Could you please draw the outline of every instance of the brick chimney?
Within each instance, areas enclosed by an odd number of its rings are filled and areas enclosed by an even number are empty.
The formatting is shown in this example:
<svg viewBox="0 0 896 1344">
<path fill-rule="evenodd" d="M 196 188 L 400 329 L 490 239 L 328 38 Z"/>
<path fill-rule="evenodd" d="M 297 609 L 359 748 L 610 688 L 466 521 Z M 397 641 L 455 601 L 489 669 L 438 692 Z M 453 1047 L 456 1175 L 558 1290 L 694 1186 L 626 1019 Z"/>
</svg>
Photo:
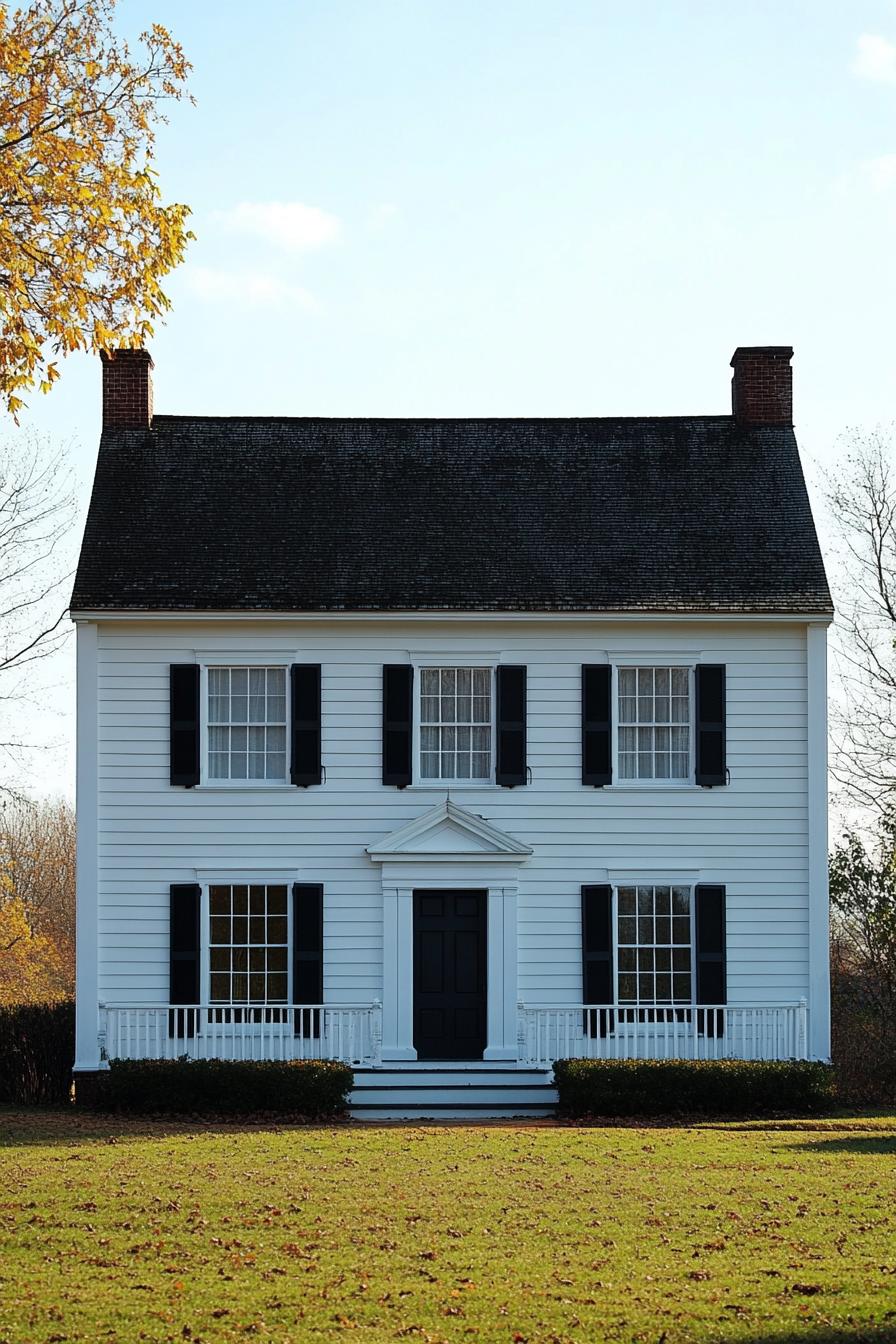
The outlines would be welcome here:
<svg viewBox="0 0 896 1344">
<path fill-rule="evenodd" d="M 732 412 L 737 423 L 746 427 L 775 426 L 791 426 L 793 422 L 792 374 L 791 363 L 793 348 L 788 346 L 766 346 L 762 347 L 738 347 L 732 356 L 731 366 L 734 370 L 732 381 Z"/>
<path fill-rule="evenodd" d="M 102 354 L 102 428 L 150 428 L 153 416 L 153 390 L 152 379 L 153 361 L 148 351 L 142 349 L 121 349 Z"/>
</svg>

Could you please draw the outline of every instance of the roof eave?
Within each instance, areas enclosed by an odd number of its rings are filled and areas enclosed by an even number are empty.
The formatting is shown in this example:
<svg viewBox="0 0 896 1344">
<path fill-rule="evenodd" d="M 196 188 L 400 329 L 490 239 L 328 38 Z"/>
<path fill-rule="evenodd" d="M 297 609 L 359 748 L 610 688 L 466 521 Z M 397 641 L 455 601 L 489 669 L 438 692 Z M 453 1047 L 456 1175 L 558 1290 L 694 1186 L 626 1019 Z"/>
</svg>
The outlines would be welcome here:
<svg viewBox="0 0 896 1344">
<path fill-rule="evenodd" d="M 662 622 L 683 619 L 700 622 L 738 621 L 831 624 L 834 618 L 834 607 L 781 609 L 757 608 L 660 608 L 592 609 L 495 609 L 431 608 L 281 609 L 155 608 L 90 606 L 70 608 L 71 621 L 128 620 L 178 621 L 194 620 L 207 621 L 265 620 L 270 621 L 374 620 L 527 621 L 621 622 L 651 620 Z"/>
</svg>

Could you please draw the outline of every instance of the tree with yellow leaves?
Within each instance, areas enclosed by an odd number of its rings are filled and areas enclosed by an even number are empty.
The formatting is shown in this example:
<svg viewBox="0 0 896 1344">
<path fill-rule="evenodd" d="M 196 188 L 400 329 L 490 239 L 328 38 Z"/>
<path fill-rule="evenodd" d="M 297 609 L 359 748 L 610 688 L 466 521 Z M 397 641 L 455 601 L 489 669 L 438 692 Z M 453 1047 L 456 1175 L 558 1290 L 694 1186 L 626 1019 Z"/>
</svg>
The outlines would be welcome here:
<svg viewBox="0 0 896 1344">
<path fill-rule="evenodd" d="M 42 1003 L 57 1002 L 66 997 L 67 987 L 59 953 L 50 938 L 36 931 L 29 922 L 27 909 L 19 899 L 11 897 L 0 901 L 0 1007 L 20 1003 Z"/>
<path fill-rule="evenodd" d="M 75 813 L 65 799 L 33 801 L 7 799 L 0 804 L 0 1003 L 35 1001 L 35 987 L 40 986 L 45 1001 L 74 994 L 75 948 Z"/>
<path fill-rule="evenodd" d="M 143 344 L 153 333 L 152 323 L 170 306 L 160 282 L 182 259 L 189 239 L 186 205 L 163 203 L 153 167 L 155 132 L 165 101 L 184 97 L 189 64 L 166 28 L 155 24 L 141 36 L 139 56 L 111 31 L 116 0 L 36 0 L 15 10 L 0 1 L 0 396 L 13 416 L 22 406 L 21 392 L 37 385 L 46 392 L 58 376 L 54 354 Z"/>
</svg>

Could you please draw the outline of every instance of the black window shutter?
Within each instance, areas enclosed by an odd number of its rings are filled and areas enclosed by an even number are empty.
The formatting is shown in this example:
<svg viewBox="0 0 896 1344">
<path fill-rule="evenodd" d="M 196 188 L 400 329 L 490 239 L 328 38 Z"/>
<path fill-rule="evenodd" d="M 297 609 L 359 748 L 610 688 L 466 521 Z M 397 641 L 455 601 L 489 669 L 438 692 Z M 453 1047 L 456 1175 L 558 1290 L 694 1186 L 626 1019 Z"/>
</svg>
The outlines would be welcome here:
<svg viewBox="0 0 896 1344">
<path fill-rule="evenodd" d="M 695 955 L 696 987 L 695 1004 L 725 1005 L 727 1001 L 726 930 L 726 888 L 720 885 L 698 885 L 695 889 L 695 926 L 696 940 Z M 722 1033 L 722 1013 L 698 1013 L 698 1026 L 705 1034 L 713 1036 Z"/>
<path fill-rule="evenodd" d="M 583 885 L 581 889 L 582 903 L 583 1000 L 586 1005 L 607 1005 L 614 1001 L 612 978 L 613 963 L 612 888 L 608 885 Z M 613 1027 L 613 1014 L 607 1010 L 599 1013 L 586 1012 L 584 1026 L 586 1034 L 606 1036 Z"/>
<path fill-rule="evenodd" d="M 612 782 L 611 750 L 611 669 L 609 665 L 582 665 L 582 784 L 597 787 L 608 785 Z"/>
<path fill-rule="evenodd" d="M 695 675 L 696 697 L 696 784 L 706 787 L 725 785 L 727 781 L 726 760 L 726 669 L 724 665 L 697 665 Z"/>
<path fill-rule="evenodd" d="M 413 667 L 408 664 L 383 665 L 382 783 L 402 788 L 410 785 L 412 775 Z"/>
<path fill-rule="evenodd" d="M 322 779 L 321 760 L 321 665 L 291 665 L 290 674 L 291 696 L 291 749 L 290 776 L 292 784 L 301 787 L 319 785 Z"/>
<path fill-rule="evenodd" d="M 292 1000 L 294 1005 L 321 1004 L 323 997 L 323 888 L 321 884 L 293 883 L 293 979 Z M 295 1011 L 294 1034 L 314 1037 L 320 1034 L 320 1012 L 302 1013 Z"/>
<path fill-rule="evenodd" d="M 526 737 L 527 681 L 525 666 L 500 665 L 496 671 L 496 710 L 497 728 L 496 783 L 501 786 L 510 787 L 527 785 Z"/>
<path fill-rule="evenodd" d="M 177 786 L 192 787 L 199 784 L 200 770 L 199 751 L 200 729 L 200 668 L 198 664 L 171 664 L 169 671 L 170 695 L 170 783 Z"/>
<path fill-rule="evenodd" d="M 200 999 L 200 907 L 201 889 L 198 884 L 170 884 L 169 944 L 170 948 L 169 999 L 170 1004 L 198 1005 Z M 190 1037 L 195 1036 L 197 1010 L 169 1011 L 169 1036 Z"/>
</svg>

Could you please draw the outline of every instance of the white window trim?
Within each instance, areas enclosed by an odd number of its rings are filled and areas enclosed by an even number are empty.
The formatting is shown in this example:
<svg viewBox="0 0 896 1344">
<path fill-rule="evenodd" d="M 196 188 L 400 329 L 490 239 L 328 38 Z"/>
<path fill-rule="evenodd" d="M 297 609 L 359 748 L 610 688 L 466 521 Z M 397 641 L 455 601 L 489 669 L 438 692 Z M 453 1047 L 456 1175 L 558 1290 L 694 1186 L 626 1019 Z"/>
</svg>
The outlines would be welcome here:
<svg viewBox="0 0 896 1344">
<path fill-rule="evenodd" d="M 290 664 L 277 658 L 254 656 L 235 655 L 229 658 L 214 658 L 200 663 L 200 780 L 197 788 L 210 792 L 214 791 L 229 792 L 250 789 L 254 792 L 274 791 L 279 792 L 293 787 L 290 780 L 291 725 Z M 285 672 L 286 729 L 285 776 L 282 780 L 243 780 L 211 779 L 208 772 L 208 671 L 213 668 L 243 668 L 283 668 Z"/>
<path fill-rule="evenodd" d="M 687 657 L 664 655 L 647 656 L 638 655 L 631 657 L 615 656 L 611 664 L 611 713 L 612 787 L 625 790 L 702 791 L 696 783 L 696 758 L 695 669 L 697 660 L 692 655 Z M 683 667 L 688 669 L 689 675 L 688 691 L 689 701 L 689 774 L 687 779 L 621 779 L 619 753 L 619 669 L 628 667 Z"/>
<path fill-rule="evenodd" d="M 655 1008 L 670 1008 L 692 1009 L 696 1007 L 696 909 L 695 892 L 697 881 L 691 878 L 684 880 L 655 875 L 650 877 L 618 879 L 612 883 L 612 899 L 611 922 L 612 931 L 613 1005 L 615 1009 L 624 1011 Z M 619 966 L 618 961 L 619 946 L 618 929 L 619 913 L 618 909 L 619 891 L 620 887 L 635 887 L 639 886 L 664 887 L 685 887 L 689 890 L 691 979 L 691 995 L 689 1004 L 684 1002 L 658 1005 L 627 1003 L 620 1004 L 618 993 Z M 643 1028 L 648 1028 L 657 1024 L 645 1023 L 639 1025 Z"/>
<path fill-rule="evenodd" d="M 472 655 L 456 652 L 452 654 L 424 655 L 415 658 L 412 664 L 414 670 L 413 687 L 412 768 L 410 789 L 449 792 L 498 789 L 495 778 L 496 764 L 496 670 L 501 661 L 498 655 Z M 488 668 L 491 674 L 490 691 L 490 758 L 488 779 L 425 779 L 421 777 L 420 761 L 422 670 L 437 667 L 462 668 Z"/>
<path fill-rule="evenodd" d="M 274 874 L 242 873 L 232 871 L 226 874 L 204 874 L 200 880 L 201 891 L 200 900 L 200 985 L 204 991 L 202 1001 L 210 1007 L 288 1007 L 292 1005 L 293 982 L 293 916 L 292 883 L 297 879 L 278 873 Z M 211 996 L 210 969 L 211 932 L 210 925 L 210 885 L 223 885 L 227 886 L 244 885 L 285 886 L 287 895 L 287 998 L 285 1004 L 260 1005 L 251 1003 L 230 1005 L 213 1003 Z M 264 1023 L 250 1023 L 242 1024 L 247 1028 L 255 1027 L 260 1031 Z"/>
</svg>

